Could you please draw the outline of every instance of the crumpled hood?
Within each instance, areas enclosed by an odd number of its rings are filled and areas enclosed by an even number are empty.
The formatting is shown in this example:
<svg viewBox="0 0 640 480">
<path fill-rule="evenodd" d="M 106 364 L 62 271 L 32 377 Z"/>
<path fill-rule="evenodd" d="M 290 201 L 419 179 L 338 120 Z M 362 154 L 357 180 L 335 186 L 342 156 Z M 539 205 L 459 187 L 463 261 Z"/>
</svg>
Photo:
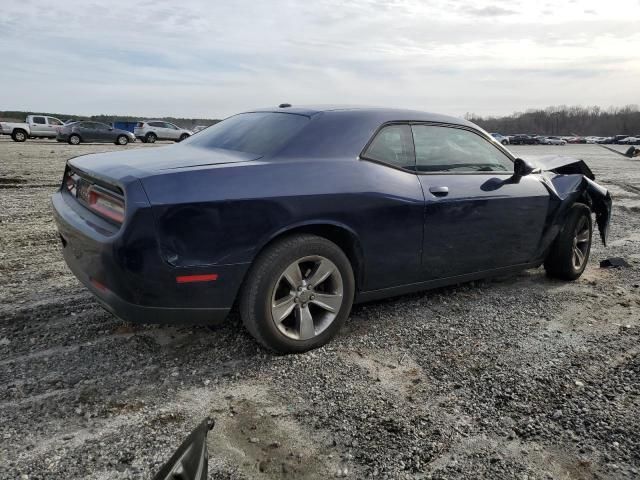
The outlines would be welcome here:
<svg viewBox="0 0 640 480">
<path fill-rule="evenodd" d="M 554 155 L 537 158 L 529 161 L 542 170 L 555 172 L 555 173 L 567 175 L 572 174 L 578 174 L 583 175 L 591 180 L 595 180 L 595 176 L 589 167 L 583 160 L 565 156 Z"/>
<path fill-rule="evenodd" d="M 119 181 L 128 176 L 143 178 L 160 172 L 198 166 L 215 165 L 250 161 L 258 159 L 260 155 L 227 150 L 195 147 L 184 144 L 176 144 L 163 147 L 145 147 L 117 152 L 109 152 L 85 155 L 73 158 L 68 163 L 73 167 L 99 178 Z"/>
</svg>

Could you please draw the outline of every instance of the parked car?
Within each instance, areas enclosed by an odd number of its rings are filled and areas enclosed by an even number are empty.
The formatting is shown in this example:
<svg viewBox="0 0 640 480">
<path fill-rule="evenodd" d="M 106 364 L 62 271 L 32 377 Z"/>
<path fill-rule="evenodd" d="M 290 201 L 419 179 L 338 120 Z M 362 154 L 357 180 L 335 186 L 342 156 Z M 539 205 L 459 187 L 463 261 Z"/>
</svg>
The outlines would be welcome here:
<svg viewBox="0 0 640 480">
<path fill-rule="evenodd" d="M 498 133 L 491 133 L 490 135 L 503 145 L 507 145 L 511 142 L 509 142 L 509 138 Z"/>
<path fill-rule="evenodd" d="M 567 142 L 559 137 L 550 136 L 548 137 L 542 137 L 540 138 L 540 142 L 541 144 L 550 145 L 566 145 Z"/>
<path fill-rule="evenodd" d="M 157 140 L 165 140 L 182 141 L 191 136 L 192 132 L 165 121 L 156 120 L 138 122 L 137 126 L 134 129 L 134 135 L 138 138 L 147 143 L 153 143 Z"/>
<path fill-rule="evenodd" d="M 629 135 L 615 135 L 613 138 L 613 143 L 616 144 L 621 144 L 621 141 L 629 137 Z"/>
<path fill-rule="evenodd" d="M 636 145 L 640 144 L 640 136 L 629 136 L 625 138 L 618 141 L 620 142 L 617 143 L 624 145 Z"/>
<path fill-rule="evenodd" d="M 543 264 L 550 276 L 572 281 L 582 275 L 591 249 L 592 212 L 605 243 L 611 211 L 611 198 L 583 161 L 566 157 L 546 157 L 532 164 L 516 157 L 477 126 L 465 120 L 434 114 L 392 109 L 287 107 L 252 111 L 232 116 L 179 144 L 158 149 L 142 149 L 86 155 L 68 160 L 61 187 L 52 200 L 65 260 L 76 276 L 111 311 L 129 322 L 221 323 L 237 300 L 244 325 L 260 343 L 279 352 L 302 352 L 329 342 L 347 318 L 353 302 L 361 302 L 523 270 Z"/>
<path fill-rule="evenodd" d="M 192 131 L 193 134 L 197 133 L 209 127 L 206 125 L 199 125 L 195 127 L 194 127 Z"/>
<path fill-rule="evenodd" d="M 77 145 L 83 142 L 95 142 L 114 143 L 118 145 L 126 145 L 130 142 L 134 142 L 136 139 L 132 133 L 125 130 L 114 128 L 104 123 L 88 121 L 83 121 L 64 125 L 59 131 L 56 139 L 60 142 L 67 142 L 73 145 Z"/>
<path fill-rule="evenodd" d="M 56 138 L 58 130 L 64 124 L 58 118 L 41 115 L 28 115 L 24 123 L 0 122 L 0 134 L 10 135 L 13 140 L 17 142 L 23 142 L 30 138 L 48 138 L 52 139 Z"/>
<path fill-rule="evenodd" d="M 509 143 L 515 145 L 532 145 L 538 143 L 535 138 L 530 135 L 524 134 L 517 134 L 515 135 L 509 136 Z"/>
</svg>

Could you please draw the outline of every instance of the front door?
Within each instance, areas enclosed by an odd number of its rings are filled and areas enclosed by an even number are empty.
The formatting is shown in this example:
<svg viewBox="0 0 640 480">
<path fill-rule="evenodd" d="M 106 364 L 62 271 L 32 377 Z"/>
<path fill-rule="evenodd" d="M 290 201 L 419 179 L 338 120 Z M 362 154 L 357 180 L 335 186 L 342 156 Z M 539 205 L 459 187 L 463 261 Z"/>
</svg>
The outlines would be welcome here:
<svg viewBox="0 0 640 480">
<path fill-rule="evenodd" d="M 180 131 L 177 126 L 174 125 L 167 122 L 165 122 L 165 138 L 171 140 L 178 140 Z"/>
<path fill-rule="evenodd" d="M 53 138 L 57 136 L 58 130 L 63 127 L 63 122 L 56 118 L 52 117 L 46 117 L 47 123 L 47 130 L 48 134 L 46 135 Z"/>
<path fill-rule="evenodd" d="M 422 261 L 423 280 L 438 279 L 527 263 L 533 260 L 544 229 L 549 197 L 546 189 L 535 176 L 525 176 L 517 183 L 512 180 L 513 162 L 497 145 L 471 130 L 451 126 L 433 125 L 412 125 L 416 157 L 416 167 L 425 196 L 424 235 Z"/>
</svg>

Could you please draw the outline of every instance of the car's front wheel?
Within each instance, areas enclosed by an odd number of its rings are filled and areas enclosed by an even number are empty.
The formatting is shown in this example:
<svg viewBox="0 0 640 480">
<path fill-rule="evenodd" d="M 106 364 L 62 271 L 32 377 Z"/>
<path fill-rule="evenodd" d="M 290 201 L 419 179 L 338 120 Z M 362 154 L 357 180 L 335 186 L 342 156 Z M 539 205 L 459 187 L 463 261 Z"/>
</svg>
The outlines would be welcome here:
<svg viewBox="0 0 640 480">
<path fill-rule="evenodd" d="M 183 133 L 179 138 L 179 142 L 183 141 L 188 138 L 189 138 L 190 135 L 186 133 Z"/>
<path fill-rule="evenodd" d="M 69 137 L 68 142 L 69 144 L 73 145 L 77 145 L 81 143 L 81 139 L 79 135 L 75 134 L 73 134 Z"/>
<path fill-rule="evenodd" d="M 322 346 L 336 334 L 349 315 L 354 297 L 355 285 L 352 267 L 345 253 L 335 243 L 318 236 L 305 234 L 288 237 L 271 245 L 261 253 L 248 273 L 240 298 L 240 312 L 245 327 L 262 345 L 281 353 L 291 353 L 302 352 Z"/>
<path fill-rule="evenodd" d="M 567 216 L 566 223 L 554 242 L 544 263 L 547 274 L 552 277 L 567 280 L 575 280 L 581 276 L 587 264 L 589 258 L 592 240 L 592 221 L 590 209 L 585 204 L 576 203 L 571 208 Z"/>
</svg>

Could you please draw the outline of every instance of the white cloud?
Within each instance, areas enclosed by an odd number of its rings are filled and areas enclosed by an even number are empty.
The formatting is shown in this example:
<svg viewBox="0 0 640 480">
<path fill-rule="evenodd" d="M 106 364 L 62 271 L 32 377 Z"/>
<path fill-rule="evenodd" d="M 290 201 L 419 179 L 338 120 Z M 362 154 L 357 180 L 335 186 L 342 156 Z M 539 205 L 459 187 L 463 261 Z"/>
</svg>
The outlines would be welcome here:
<svg viewBox="0 0 640 480">
<path fill-rule="evenodd" d="M 0 40 L 3 45 L 3 65 L 0 74 L 0 104 L 3 109 L 23 109 L 88 114 L 98 113 L 220 117 L 251 107 L 281 103 L 340 103 L 408 107 L 461 115 L 468 111 L 483 114 L 496 114 L 553 104 L 638 104 L 637 81 L 640 75 L 640 35 L 636 19 L 640 17 L 640 4 L 635 0 L 619 0 L 614 8 L 600 1 L 560 2 L 437 1 L 363 0 L 348 3 L 337 0 L 260 2 L 244 0 L 233 2 L 141 0 L 133 3 L 122 0 L 105 2 L 60 0 L 47 6 L 39 0 L 25 0 L 4 5 L 0 11 Z"/>
</svg>

